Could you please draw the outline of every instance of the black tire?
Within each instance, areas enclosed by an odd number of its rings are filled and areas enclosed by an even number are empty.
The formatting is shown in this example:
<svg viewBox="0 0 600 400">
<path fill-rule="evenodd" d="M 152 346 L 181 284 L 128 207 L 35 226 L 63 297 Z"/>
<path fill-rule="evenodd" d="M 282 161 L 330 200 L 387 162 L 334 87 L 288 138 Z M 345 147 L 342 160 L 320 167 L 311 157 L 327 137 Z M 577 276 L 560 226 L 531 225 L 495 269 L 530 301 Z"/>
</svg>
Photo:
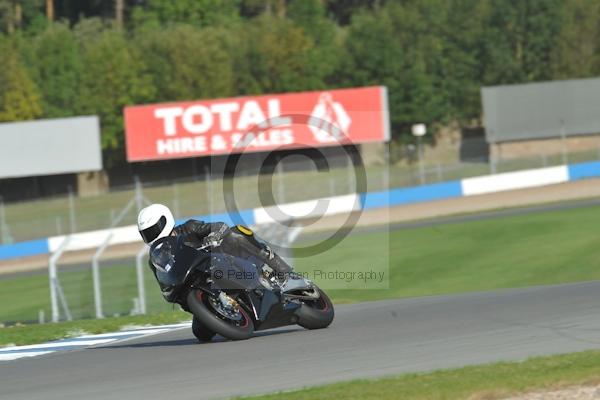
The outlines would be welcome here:
<svg viewBox="0 0 600 400">
<path fill-rule="evenodd" d="M 313 302 L 304 302 L 297 313 L 298 317 L 298 325 L 299 325 L 307 329 L 322 329 L 328 327 L 332 322 L 334 318 L 334 308 L 330 299 L 321 289 L 317 288 L 320 295 L 319 299 Z"/>
<path fill-rule="evenodd" d="M 211 339 L 217 334 L 211 330 L 204 325 L 202 323 L 198 318 L 194 316 L 192 324 L 192 331 L 195 337 L 201 342 L 206 342 L 211 341 Z"/>
<path fill-rule="evenodd" d="M 200 290 L 191 290 L 187 296 L 187 303 L 190 310 L 203 326 L 209 330 L 226 338 L 232 340 L 244 340 L 250 338 L 254 331 L 254 323 L 244 308 L 240 306 L 240 311 L 243 318 L 241 324 L 236 325 L 231 321 L 227 321 L 219 317 L 212 312 L 206 302 L 206 298 L 207 294 Z"/>
</svg>

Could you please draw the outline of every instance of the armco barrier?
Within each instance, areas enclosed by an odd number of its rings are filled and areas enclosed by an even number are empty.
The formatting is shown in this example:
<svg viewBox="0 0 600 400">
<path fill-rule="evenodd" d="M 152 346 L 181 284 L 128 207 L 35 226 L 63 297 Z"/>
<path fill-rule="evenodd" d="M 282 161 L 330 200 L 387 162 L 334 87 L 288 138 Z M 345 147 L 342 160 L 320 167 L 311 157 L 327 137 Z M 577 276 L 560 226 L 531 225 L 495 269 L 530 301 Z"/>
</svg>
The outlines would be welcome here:
<svg viewBox="0 0 600 400">
<path fill-rule="evenodd" d="M 460 197 L 547 185 L 596 177 L 600 177 L 600 162 L 588 162 L 584 163 L 483 176 L 454 181 L 404 188 L 399 188 L 381 192 L 372 192 L 327 198 L 327 209 L 321 215 L 331 215 L 359 209 L 370 209 L 395 206 L 405 204 Z M 277 208 L 289 215 L 309 215 L 314 212 L 319 199 L 287 204 L 274 207 L 261 208 L 250 210 L 241 210 L 236 216 L 225 213 L 193 217 L 205 221 L 222 221 L 230 225 L 237 224 L 255 225 L 277 221 Z M 0 260 L 53 253 L 64 239 L 64 235 L 49 238 L 0 246 Z M 109 233 L 108 229 L 74 234 L 71 239 L 68 250 L 78 250 L 94 248 L 100 245 Z M 114 229 L 110 244 L 121 244 L 139 241 L 139 235 L 134 225 Z M 186 221 L 182 219 L 178 223 Z"/>
<path fill-rule="evenodd" d="M 97 247 L 102 245 L 110 233 L 111 235 L 109 245 L 133 243 L 141 241 L 136 225 L 129 226 L 113 228 L 112 230 L 106 229 L 87 232 L 83 232 L 72 235 L 71 239 L 65 251 L 70 251 L 83 250 Z M 209 216 L 196 216 L 191 218 L 208 222 L 221 221 L 230 225 L 239 224 L 254 225 L 254 210 L 242 210 L 237 218 L 225 213 L 214 214 Z M 51 253 L 57 250 L 64 241 L 65 236 L 55 236 L 47 239 L 48 244 L 48 248 L 47 252 Z M 177 224 L 184 223 L 187 219 L 181 219 L 176 221 Z"/>
<path fill-rule="evenodd" d="M 361 206 L 359 198 L 356 194 L 350 194 L 348 195 L 338 196 L 279 205 L 256 209 L 253 211 L 255 224 L 262 224 L 278 222 L 282 222 L 292 217 L 318 217 L 324 215 L 331 215 L 359 210 Z"/>
<path fill-rule="evenodd" d="M 596 177 L 600 176 L 600 160 L 595 162 L 589 162 L 570 165 L 567 166 L 568 172 L 568 177 L 569 181 L 574 181 L 583 179 Z"/>
<path fill-rule="evenodd" d="M 45 254 L 49 254 L 48 239 L 40 239 L 31 241 L 21 242 L 9 245 L 4 245 L 0 246 L 0 260 L 7 259 L 31 256 Z"/>
<path fill-rule="evenodd" d="M 566 166 L 554 167 L 505 173 L 464 179 L 461 181 L 462 187 L 462 192 L 464 196 L 492 193 L 502 191 L 519 189 L 567 182 L 569 180 L 568 169 Z"/>
<path fill-rule="evenodd" d="M 99 247 L 103 244 L 108 237 L 109 233 L 111 236 L 109 245 L 116 244 L 122 244 L 134 242 L 139 239 L 139 234 L 135 225 L 115 228 L 111 230 L 107 229 L 87 232 L 83 232 L 72 235 L 72 237 L 64 251 L 73 251 L 82 250 Z M 48 244 L 49 252 L 53 253 L 62 245 L 65 239 L 65 236 L 56 236 L 48 238 Z"/>
<path fill-rule="evenodd" d="M 361 204 L 363 209 L 368 209 L 386 207 L 412 203 L 429 201 L 462 196 L 461 181 L 452 181 L 441 183 L 424 185 L 417 187 L 401 188 L 380 192 L 371 192 L 360 194 Z"/>
</svg>

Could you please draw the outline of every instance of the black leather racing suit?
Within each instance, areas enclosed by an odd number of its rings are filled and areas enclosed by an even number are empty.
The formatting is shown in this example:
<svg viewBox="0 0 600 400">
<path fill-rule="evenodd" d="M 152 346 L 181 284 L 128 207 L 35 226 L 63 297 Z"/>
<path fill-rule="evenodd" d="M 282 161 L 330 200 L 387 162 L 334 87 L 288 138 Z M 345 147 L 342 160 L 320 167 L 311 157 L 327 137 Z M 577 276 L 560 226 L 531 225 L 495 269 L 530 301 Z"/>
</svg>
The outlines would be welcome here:
<svg viewBox="0 0 600 400">
<path fill-rule="evenodd" d="M 257 258 L 270 267 L 278 276 L 283 277 L 291 271 L 291 267 L 265 244 L 256 239 L 253 232 L 249 229 L 239 225 L 231 228 L 222 222 L 206 223 L 202 221 L 190 220 L 174 228 L 175 235 L 186 235 L 186 243 L 193 247 L 199 247 L 205 243 L 206 238 L 210 236 L 214 237 L 217 241 L 222 240 L 220 245 L 212 250 L 220 252 L 245 259 L 252 258 Z"/>
</svg>

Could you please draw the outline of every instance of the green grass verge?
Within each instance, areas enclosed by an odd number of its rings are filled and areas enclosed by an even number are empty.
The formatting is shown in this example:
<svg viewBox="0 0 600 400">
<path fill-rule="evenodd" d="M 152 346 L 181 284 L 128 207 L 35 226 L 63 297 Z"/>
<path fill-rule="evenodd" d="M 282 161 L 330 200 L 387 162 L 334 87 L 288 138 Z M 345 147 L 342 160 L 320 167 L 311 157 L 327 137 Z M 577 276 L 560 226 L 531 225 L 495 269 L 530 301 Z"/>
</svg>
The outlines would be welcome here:
<svg viewBox="0 0 600 400">
<path fill-rule="evenodd" d="M 192 319 L 189 314 L 180 311 L 176 312 L 160 313 L 147 316 L 136 316 L 114 317 L 98 320 L 85 320 L 55 323 L 56 324 L 17 325 L 0 328 L 0 347 L 11 344 L 18 345 L 25 345 L 45 342 L 60 339 L 74 335 L 80 335 L 84 332 L 94 334 L 119 331 L 123 327 L 131 325 L 161 325 L 175 323 Z"/>
<path fill-rule="evenodd" d="M 532 214 L 379 233 L 352 235 L 330 250 L 318 255 L 297 261 L 297 269 L 309 272 L 316 267 L 331 270 L 368 269 L 376 265 L 380 270 L 385 262 L 389 263 L 389 289 L 375 290 L 335 290 L 341 283 L 315 279 L 331 296 L 337 303 L 487 290 L 538 285 L 555 284 L 600 279 L 600 251 L 598 231 L 600 224 L 600 206 L 538 213 Z"/>
<path fill-rule="evenodd" d="M 311 271 L 317 266 L 325 271 L 366 269 L 376 266 L 389 272 L 389 288 L 376 290 L 348 289 L 345 282 L 316 280 L 337 304 L 342 303 L 404 297 L 467 292 L 536 285 L 553 284 L 600 279 L 600 249 L 597 232 L 600 225 L 600 206 L 548 212 L 390 232 L 351 235 L 327 252 L 296 261 L 298 270 Z M 47 274 L 0 279 L 0 321 L 36 321 L 40 309 L 44 309 L 47 317 L 50 313 Z M 134 268 L 125 264 L 102 267 L 103 301 L 106 315 L 127 314 L 132 307 L 132 299 L 137 293 Z M 74 316 L 80 318 L 93 317 L 93 297 L 91 271 L 70 271 L 62 268 L 59 275 Z M 147 307 L 152 312 L 168 311 L 173 307 L 162 300 L 152 274 L 146 273 Z"/>
<path fill-rule="evenodd" d="M 523 392 L 548 388 L 555 388 L 574 385 L 597 383 L 600 378 L 600 351 L 589 351 L 578 353 L 530 359 L 519 363 L 500 363 L 438 371 L 430 373 L 401 375 L 397 377 L 375 380 L 359 380 L 311 388 L 285 393 L 286 400 L 339 399 L 351 400 L 355 399 L 366 400 L 364 399 L 440 400 L 467 399 L 492 400 Z M 280 398 L 283 394 L 273 394 L 257 397 L 246 397 L 246 399 L 264 400 Z"/>
</svg>

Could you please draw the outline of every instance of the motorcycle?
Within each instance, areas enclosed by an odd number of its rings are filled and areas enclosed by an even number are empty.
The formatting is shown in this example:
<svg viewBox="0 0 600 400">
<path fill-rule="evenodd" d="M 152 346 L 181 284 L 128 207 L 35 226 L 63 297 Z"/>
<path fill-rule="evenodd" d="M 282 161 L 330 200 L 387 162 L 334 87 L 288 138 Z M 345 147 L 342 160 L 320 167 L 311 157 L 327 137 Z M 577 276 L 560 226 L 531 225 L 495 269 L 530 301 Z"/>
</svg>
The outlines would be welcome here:
<svg viewBox="0 0 600 400">
<path fill-rule="evenodd" d="M 199 248 L 194 248 L 185 243 L 185 236 L 169 236 L 154 243 L 150 250 L 150 261 L 155 268 L 155 272 L 162 294 L 166 301 L 178 304 L 186 311 L 192 313 L 194 317 L 192 328 L 195 336 L 201 341 L 209 341 L 216 333 L 229 340 L 242 340 L 250 338 L 255 331 L 296 324 L 308 329 L 321 329 L 330 325 L 334 317 L 334 308 L 328 296 L 312 282 L 298 274 L 291 273 L 282 280 L 265 270 L 260 259 L 245 259 L 209 250 L 218 247 L 218 242 L 205 243 Z"/>
</svg>

